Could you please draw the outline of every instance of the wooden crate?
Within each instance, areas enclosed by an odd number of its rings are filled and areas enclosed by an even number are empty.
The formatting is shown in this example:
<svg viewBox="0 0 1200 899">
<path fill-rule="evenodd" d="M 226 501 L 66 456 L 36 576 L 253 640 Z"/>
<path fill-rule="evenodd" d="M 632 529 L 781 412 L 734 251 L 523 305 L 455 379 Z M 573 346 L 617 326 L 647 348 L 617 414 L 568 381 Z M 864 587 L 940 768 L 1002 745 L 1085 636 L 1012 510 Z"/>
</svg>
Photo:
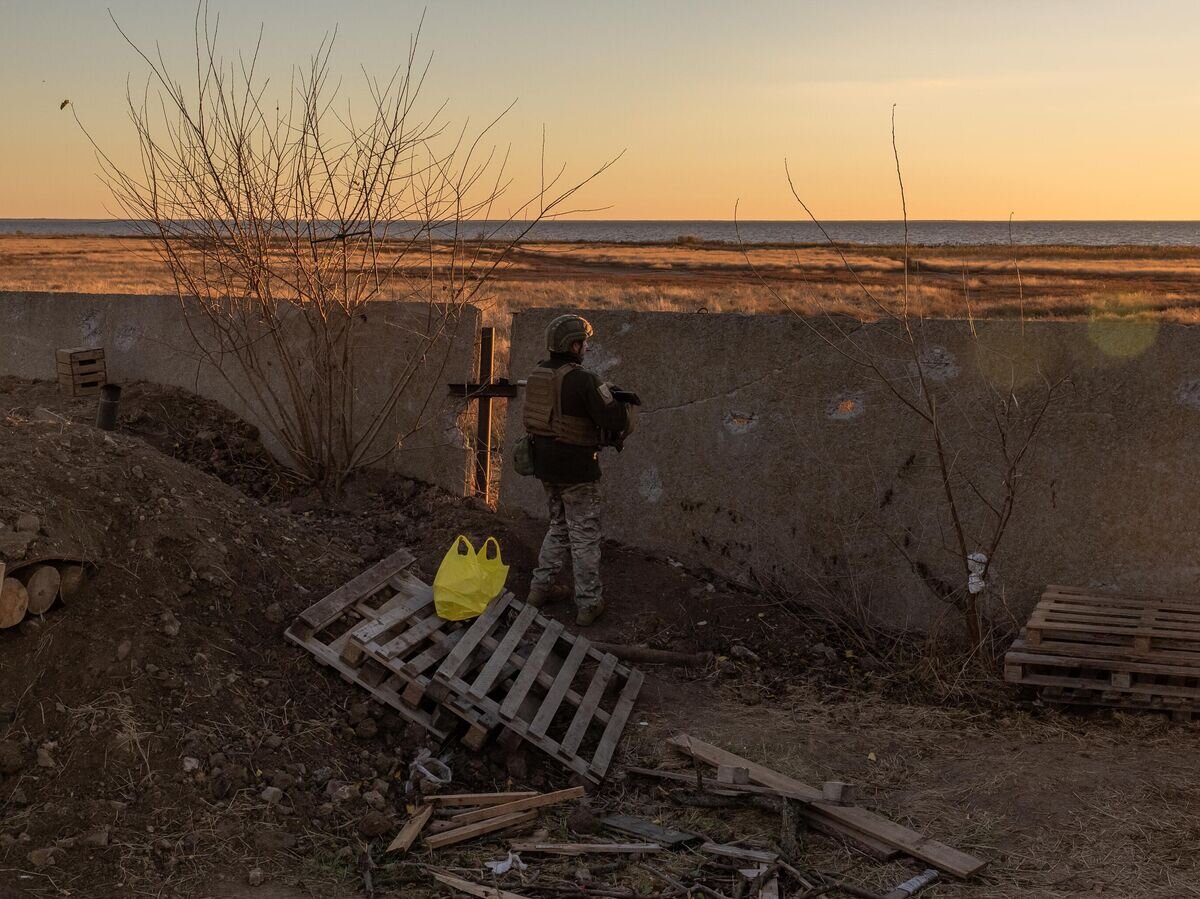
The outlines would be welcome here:
<svg viewBox="0 0 1200 899">
<path fill-rule="evenodd" d="M 1051 701 L 1130 708 L 1155 708 L 1182 714 L 1200 710 L 1200 602 L 1144 595 L 1109 594 L 1053 585 L 1045 591 L 1021 635 L 1005 656 L 1005 680 L 1042 689 L 1043 696 Z"/>
<path fill-rule="evenodd" d="M 482 711 L 488 719 L 548 754 L 589 781 L 598 783 L 605 775 L 643 683 L 643 673 L 620 664 L 615 656 L 597 651 L 586 638 L 569 634 L 562 626 L 506 593 L 492 603 L 461 637 L 433 675 L 434 682 Z"/>
<path fill-rule="evenodd" d="M 97 394 L 107 379 L 104 350 L 100 348 L 77 347 L 56 350 L 56 365 L 58 382 L 61 390 L 71 396 L 79 396 Z"/>
</svg>

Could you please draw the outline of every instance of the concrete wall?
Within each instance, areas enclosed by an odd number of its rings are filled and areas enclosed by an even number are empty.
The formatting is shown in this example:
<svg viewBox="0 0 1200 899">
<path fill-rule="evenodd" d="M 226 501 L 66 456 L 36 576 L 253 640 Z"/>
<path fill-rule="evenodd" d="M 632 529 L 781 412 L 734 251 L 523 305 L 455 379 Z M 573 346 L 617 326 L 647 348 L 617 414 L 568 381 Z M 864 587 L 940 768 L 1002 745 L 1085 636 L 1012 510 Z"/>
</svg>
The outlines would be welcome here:
<svg viewBox="0 0 1200 899">
<path fill-rule="evenodd" d="M 587 312 L 597 331 L 586 363 L 610 382 L 639 391 L 645 403 L 637 432 L 622 455 L 604 451 L 606 535 L 747 581 L 777 582 L 819 595 L 859 595 L 875 614 L 895 624 L 924 627 L 947 612 L 930 594 L 928 583 L 962 584 L 961 564 L 950 550 L 954 540 L 928 428 L 893 396 L 881 378 L 849 357 L 865 351 L 908 396 L 918 396 L 911 356 L 888 326 L 857 326 L 848 340 L 825 322 L 812 326 L 793 317 Z M 932 394 L 938 399 L 963 505 L 963 525 L 972 548 L 985 548 L 1008 464 L 1049 381 L 1066 377 L 1047 413 L 1018 488 L 1017 506 L 996 558 L 992 611 L 1023 617 L 1046 582 L 1182 594 L 1200 591 L 1200 329 L 1149 323 L 975 323 L 929 322 L 920 335 Z M 513 316 L 510 377 L 522 378 L 542 353 L 542 328 L 559 310 L 534 310 Z M 540 486 L 505 468 L 501 504 L 545 516 Z M 521 402 L 513 402 L 507 419 L 510 439 L 520 433 Z M 1012 425 L 1007 446 L 998 439 L 996 413 Z"/>
<path fill-rule="evenodd" d="M 233 358 L 221 366 L 224 376 L 202 361 L 191 327 L 205 340 L 204 318 L 184 315 L 177 297 L 0 292 L 0 374 L 34 378 L 55 379 L 55 348 L 98 345 L 105 348 L 110 382 L 142 380 L 183 388 L 216 401 L 260 428 L 266 447 L 280 459 L 286 455 L 281 443 L 273 438 L 264 407 L 256 398 L 243 369 Z M 428 341 L 428 314 L 425 305 L 380 302 L 372 303 L 355 330 L 358 368 L 354 391 L 357 427 L 361 431 L 369 411 L 381 408 L 393 384 L 413 371 L 409 387 L 372 447 L 373 455 L 384 452 L 403 436 L 403 445 L 380 464 L 459 493 L 465 488 L 468 457 L 464 431 L 470 425 L 463 404 L 448 400 L 446 383 L 474 380 L 479 311 L 468 307 L 452 327 Z M 286 388 L 277 368 L 278 357 L 264 352 L 268 383 L 281 394 Z M 293 323 L 290 339 L 302 347 L 305 337 L 298 321 Z"/>
</svg>

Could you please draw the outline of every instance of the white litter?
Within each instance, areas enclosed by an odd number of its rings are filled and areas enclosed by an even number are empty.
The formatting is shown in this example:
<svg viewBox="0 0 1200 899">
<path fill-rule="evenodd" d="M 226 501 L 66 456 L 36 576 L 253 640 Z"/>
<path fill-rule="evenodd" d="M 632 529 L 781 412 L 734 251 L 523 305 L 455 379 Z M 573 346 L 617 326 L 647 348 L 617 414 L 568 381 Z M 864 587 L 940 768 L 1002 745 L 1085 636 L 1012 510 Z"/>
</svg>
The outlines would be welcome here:
<svg viewBox="0 0 1200 899">
<path fill-rule="evenodd" d="M 499 875 L 503 875 L 514 869 L 518 871 L 525 871 L 528 866 L 520 859 L 519 855 L 510 850 L 506 859 L 485 862 L 485 866 L 493 873 Z"/>
</svg>

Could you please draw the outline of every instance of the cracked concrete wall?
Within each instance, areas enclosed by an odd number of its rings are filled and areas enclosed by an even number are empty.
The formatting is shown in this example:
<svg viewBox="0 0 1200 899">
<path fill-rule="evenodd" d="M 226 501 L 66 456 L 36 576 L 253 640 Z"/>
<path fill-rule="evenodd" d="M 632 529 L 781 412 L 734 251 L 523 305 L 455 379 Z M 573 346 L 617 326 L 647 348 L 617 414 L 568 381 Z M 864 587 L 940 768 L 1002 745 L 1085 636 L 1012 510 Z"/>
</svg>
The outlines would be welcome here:
<svg viewBox="0 0 1200 899">
<path fill-rule="evenodd" d="M 0 292 L 0 374 L 42 379 L 56 378 L 55 349 L 78 346 L 104 346 L 110 382 L 147 381 L 186 389 L 217 402 L 259 428 L 265 445 L 278 459 L 287 457 L 281 444 L 272 435 L 261 406 L 253 398 L 247 378 L 234 360 L 222 367 L 229 380 L 203 361 L 178 299 L 170 296 Z M 355 332 L 360 363 L 355 391 L 360 409 L 380 409 L 394 386 L 414 366 L 408 388 L 371 448 L 383 453 L 403 436 L 403 446 L 379 464 L 460 494 L 465 490 L 470 456 L 465 435 L 471 432 L 473 416 L 462 405 L 447 398 L 446 383 L 471 381 L 476 367 L 476 346 L 481 317 L 474 307 L 466 309 L 454 328 L 438 336 L 424 355 L 427 308 L 422 304 L 373 302 Z M 285 390 L 282 377 L 271 378 L 274 390 Z M 203 338 L 203 319 L 189 317 Z M 293 339 L 303 340 L 298 327 Z"/>
<path fill-rule="evenodd" d="M 889 381 L 909 397 L 921 397 L 914 358 L 889 326 L 845 323 L 849 338 L 828 322 L 788 317 L 586 311 L 597 332 L 587 363 L 611 382 L 639 392 L 645 404 L 625 453 L 603 452 L 606 536 L 755 584 L 780 584 L 816 600 L 851 603 L 892 624 L 923 629 L 957 617 L 930 590 L 966 582 L 947 509 L 930 428 L 887 387 Z M 1017 483 L 1016 506 L 995 558 L 987 604 L 997 618 L 1021 621 L 1046 583 L 1060 583 L 1169 594 L 1200 594 L 1200 483 L 1195 476 L 1200 426 L 1200 329 L 1140 322 L 1042 323 L 976 322 L 925 322 L 918 336 L 927 389 L 937 401 L 969 549 L 986 549 L 1002 506 L 1008 464 L 1050 384 L 1069 377 L 1054 393 Z M 542 355 L 542 329 L 559 310 L 531 310 L 513 316 L 510 378 L 522 378 Z M 540 485 L 504 469 L 501 505 L 545 517 Z M 520 401 L 508 411 L 507 434 L 520 435 Z M 1016 424 L 1001 443 L 995 417 Z M 855 362 L 874 359 L 878 373 Z"/>
</svg>

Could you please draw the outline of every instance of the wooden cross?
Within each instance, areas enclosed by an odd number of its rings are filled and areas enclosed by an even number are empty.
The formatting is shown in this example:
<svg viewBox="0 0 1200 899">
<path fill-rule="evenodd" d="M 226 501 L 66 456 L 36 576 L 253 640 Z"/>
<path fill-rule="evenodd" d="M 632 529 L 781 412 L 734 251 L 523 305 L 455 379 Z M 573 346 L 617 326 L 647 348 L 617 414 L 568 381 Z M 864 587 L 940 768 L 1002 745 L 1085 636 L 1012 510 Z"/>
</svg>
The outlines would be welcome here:
<svg viewBox="0 0 1200 899">
<path fill-rule="evenodd" d="M 481 329 L 480 343 L 478 383 L 448 384 L 450 395 L 478 403 L 474 481 L 474 495 L 486 497 L 490 478 L 492 423 L 492 400 L 498 398 L 515 398 L 518 394 L 518 384 L 510 383 L 506 378 L 493 379 L 495 328 L 485 327 Z"/>
</svg>

